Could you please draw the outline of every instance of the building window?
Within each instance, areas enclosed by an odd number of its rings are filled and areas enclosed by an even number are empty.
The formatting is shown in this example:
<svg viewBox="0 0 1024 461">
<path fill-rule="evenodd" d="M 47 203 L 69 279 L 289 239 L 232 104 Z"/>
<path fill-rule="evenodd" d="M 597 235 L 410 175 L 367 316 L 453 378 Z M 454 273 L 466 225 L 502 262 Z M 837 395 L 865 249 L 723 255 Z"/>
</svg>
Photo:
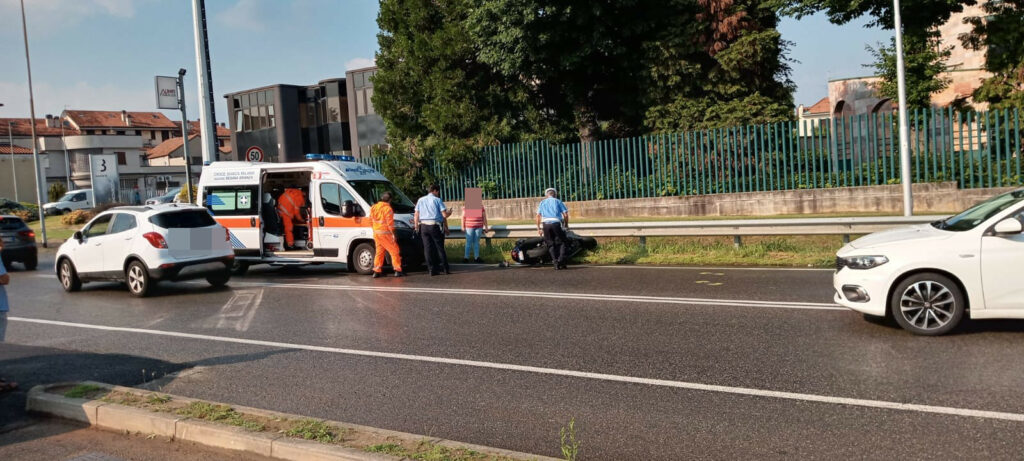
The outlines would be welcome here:
<svg viewBox="0 0 1024 461">
<path fill-rule="evenodd" d="M 162 131 L 161 134 L 161 140 L 164 141 L 168 140 L 169 138 L 169 132 L 167 131 Z"/>
<path fill-rule="evenodd" d="M 124 152 L 115 152 L 115 153 L 117 157 L 117 164 L 120 165 L 126 165 L 126 153 Z"/>
<path fill-rule="evenodd" d="M 365 89 L 366 114 L 371 115 L 375 114 L 375 111 L 373 107 L 372 101 L 373 91 L 375 90 L 371 87 Z"/>
</svg>

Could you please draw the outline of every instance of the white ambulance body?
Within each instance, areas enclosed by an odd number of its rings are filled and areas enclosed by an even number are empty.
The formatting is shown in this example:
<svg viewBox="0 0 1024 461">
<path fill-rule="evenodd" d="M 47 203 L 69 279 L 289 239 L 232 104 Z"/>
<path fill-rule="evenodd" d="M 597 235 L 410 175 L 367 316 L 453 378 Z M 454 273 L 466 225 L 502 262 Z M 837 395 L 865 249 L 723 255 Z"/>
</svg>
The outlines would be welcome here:
<svg viewBox="0 0 1024 461">
<path fill-rule="evenodd" d="M 404 266 L 415 267 L 422 259 L 422 246 L 412 228 L 414 203 L 376 170 L 349 157 L 321 156 L 338 160 L 317 160 L 287 163 L 233 162 L 214 162 L 205 167 L 198 186 L 197 203 L 208 208 L 218 222 L 229 230 L 236 257 L 236 273 L 244 273 L 251 264 L 295 265 L 331 263 L 345 263 L 349 270 L 364 273 L 372 272 L 374 250 L 373 233 L 368 215 L 370 208 L 384 192 L 391 192 L 397 233 Z M 300 249 L 285 249 L 276 208 L 276 197 L 286 188 L 298 188 L 308 193 L 307 210 L 309 227 L 295 225 L 296 244 L 306 243 Z M 265 202 L 266 193 L 273 197 L 273 202 Z"/>
</svg>

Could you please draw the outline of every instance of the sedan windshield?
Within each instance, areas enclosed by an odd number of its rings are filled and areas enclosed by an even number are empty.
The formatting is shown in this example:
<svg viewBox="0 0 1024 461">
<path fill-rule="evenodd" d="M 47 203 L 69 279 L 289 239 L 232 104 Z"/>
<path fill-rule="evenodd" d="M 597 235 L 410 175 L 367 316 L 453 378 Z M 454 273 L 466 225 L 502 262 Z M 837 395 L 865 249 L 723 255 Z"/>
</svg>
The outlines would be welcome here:
<svg viewBox="0 0 1024 461">
<path fill-rule="evenodd" d="M 957 215 L 942 221 L 938 221 L 932 224 L 935 227 L 940 229 L 959 232 L 966 231 L 973 229 L 997 214 L 1011 207 L 1024 202 L 1024 190 L 1020 190 L 1000 195 L 979 204 Z"/>
<path fill-rule="evenodd" d="M 376 203 L 381 195 L 386 192 L 390 192 L 392 197 L 391 205 L 395 213 L 404 214 L 413 213 L 415 207 L 412 201 L 407 197 L 392 184 L 386 181 L 350 181 L 349 183 L 364 200 L 371 205 Z"/>
</svg>

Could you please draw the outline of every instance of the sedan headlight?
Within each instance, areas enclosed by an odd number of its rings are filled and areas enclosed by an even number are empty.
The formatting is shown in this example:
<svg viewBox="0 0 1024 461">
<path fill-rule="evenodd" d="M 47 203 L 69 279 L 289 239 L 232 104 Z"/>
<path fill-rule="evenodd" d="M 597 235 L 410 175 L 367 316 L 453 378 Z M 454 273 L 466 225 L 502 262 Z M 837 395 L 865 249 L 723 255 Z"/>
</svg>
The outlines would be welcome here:
<svg viewBox="0 0 1024 461">
<path fill-rule="evenodd" d="M 857 270 L 863 270 L 875 268 L 889 262 L 888 258 L 884 256 L 852 256 L 848 257 L 840 258 L 844 266 Z"/>
</svg>

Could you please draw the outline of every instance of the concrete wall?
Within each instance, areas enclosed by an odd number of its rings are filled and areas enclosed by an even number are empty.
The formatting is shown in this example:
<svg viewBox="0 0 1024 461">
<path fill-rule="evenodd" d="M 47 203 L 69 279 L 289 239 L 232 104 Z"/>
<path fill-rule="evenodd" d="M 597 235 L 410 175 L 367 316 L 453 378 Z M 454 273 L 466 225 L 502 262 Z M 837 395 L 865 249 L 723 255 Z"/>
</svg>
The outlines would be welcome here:
<svg viewBox="0 0 1024 461">
<path fill-rule="evenodd" d="M 765 216 L 842 213 L 881 213 L 897 215 L 902 213 L 902 186 L 898 185 L 879 186 L 707 195 L 695 196 L 572 202 L 567 203 L 571 216 L 578 218 L 605 218 L 614 217 L 629 218 L 705 216 Z M 954 182 L 914 184 L 915 214 L 940 214 L 960 211 L 980 201 L 1014 188 L 973 189 L 959 190 Z M 488 217 L 499 220 L 514 220 L 533 219 L 537 205 L 541 197 L 526 199 L 492 200 L 483 201 Z M 462 202 L 450 202 L 455 210 L 453 217 L 460 218 L 463 210 Z"/>
</svg>

